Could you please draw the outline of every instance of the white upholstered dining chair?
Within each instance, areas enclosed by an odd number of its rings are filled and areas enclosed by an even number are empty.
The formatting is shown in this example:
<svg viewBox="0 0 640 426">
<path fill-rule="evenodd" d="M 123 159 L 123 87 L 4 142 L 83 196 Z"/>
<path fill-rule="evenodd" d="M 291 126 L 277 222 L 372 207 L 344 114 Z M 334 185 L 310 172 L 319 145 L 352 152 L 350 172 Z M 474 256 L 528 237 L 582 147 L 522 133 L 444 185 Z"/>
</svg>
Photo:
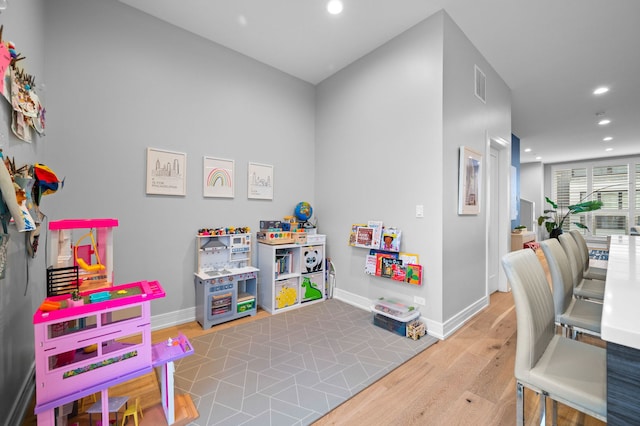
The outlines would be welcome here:
<svg viewBox="0 0 640 426">
<path fill-rule="evenodd" d="M 586 279 L 583 275 L 583 266 L 580 259 L 580 250 L 577 245 L 574 238 L 569 234 L 560 234 L 558 239 L 569 260 L 572 273 L 574 293 L 576 297 L 600 302 L 604 301 L 605 281 L 593 279 Z"/>
<path fill-rule="evenodd" d="M 557 239 L 551 238 L 539 243 L 545 255 L 551 278 L 556 323 L 561 326 L 566 336 L 570 334 L 572 338 L 576 338 L 576 332 L 583 332 L 599 336 L 601 329 L 602 313 L 603 305 L 574 297 L 573 277 L 569 260 L 564 250 Z"/>
<path fill-rule="evenodd" d="M 540 416 L 542 422 L 546 421 L 546 397 L 553 399 L 553 424 L 557 424 L 557 401 L 606 422 L 606 351 L 602 348 L 567 338 L 555 333 L 555 317 L 553 299 L 543 268 L 536 255 L 532 250 L 523 249 L 506 254 L 502 259 L 502 264 L 511 286 L 515 304 L 517 323 L 517 335 L 515 369 L 517 400 L 517 425 L 524 425 L 524 387 L 529 388 L 540 395 Z"/>
<path fill-rule="evenodd" d="M 574 239 L 579 249 L 580 259 L 583 266 L 583 278 L 589 279 L 606 280 L 606 274 L 607 270 L 604 268 L 598 268 L 590 265 L 589 249 L 585 239 L 579 230 L 571 230 L 570 233 Z"/>
</svg>

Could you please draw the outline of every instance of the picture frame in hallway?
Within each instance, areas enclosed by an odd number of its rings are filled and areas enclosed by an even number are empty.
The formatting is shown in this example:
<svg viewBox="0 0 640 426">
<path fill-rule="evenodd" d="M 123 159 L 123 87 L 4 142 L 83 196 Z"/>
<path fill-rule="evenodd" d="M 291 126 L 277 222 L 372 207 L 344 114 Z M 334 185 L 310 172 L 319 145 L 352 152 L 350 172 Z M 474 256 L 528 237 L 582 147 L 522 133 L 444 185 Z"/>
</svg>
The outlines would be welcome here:
<svg viewBox="0 0 640 426">
<path fill-rule="evenodd" d="M 146 194 L 181 196 L 186 196 L 186 153 L 170 151 L 148 147 L 147 149 L 146 168 Z"/>
<path fill-rule="evenodd" d="M 480 211 L 482 180 L 482 154 L 466 146 L 461 146 L 459 157 L 459 192 L 458 215 L 478 215 Z"/>
<path fill-rule="evenodd" d="M 203 197 L 234 198 L 235 176 L 235 162 L 233 160 L 204 156 L 203 159 Z"/>
<path fill-rule="evenodd" d="M 257 199 L 272 200 L 274 191 L 273 172 L 273 166 L 271 165 L 248 162 L 248 199 Z"/>
</svg>

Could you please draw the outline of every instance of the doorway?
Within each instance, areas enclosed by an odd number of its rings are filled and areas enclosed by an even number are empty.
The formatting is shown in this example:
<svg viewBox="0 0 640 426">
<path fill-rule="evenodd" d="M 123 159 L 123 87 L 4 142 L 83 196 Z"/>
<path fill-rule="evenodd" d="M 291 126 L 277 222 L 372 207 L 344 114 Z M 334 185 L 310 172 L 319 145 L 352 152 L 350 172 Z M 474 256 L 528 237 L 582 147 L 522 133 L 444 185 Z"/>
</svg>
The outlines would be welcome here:
<svg viewBox="0 0 640 426">
<path fill-rule="evenodd" d="M 507 280 L 501 266 L 501 257 L 508 252 L 510 231 L 509 183 L 510 169 L 510 144 L 501 138 L 488 138 L 487 203 L 488 208 L 486 226 L 486 251 L 487 255 L 486 264 L 486 285 L 487 297 L 495 291 L 509 291 Z"/>
</svg>

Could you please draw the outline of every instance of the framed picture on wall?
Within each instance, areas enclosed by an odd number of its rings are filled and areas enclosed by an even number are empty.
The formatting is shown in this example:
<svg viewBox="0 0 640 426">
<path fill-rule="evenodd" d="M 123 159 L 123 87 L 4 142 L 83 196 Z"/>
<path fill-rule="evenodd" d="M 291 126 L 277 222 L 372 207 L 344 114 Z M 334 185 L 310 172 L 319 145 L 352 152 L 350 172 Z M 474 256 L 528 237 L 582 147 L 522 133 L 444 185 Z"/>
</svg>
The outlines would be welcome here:
<svg viewBox="0 0 640 426">
<path fill-rule="evenodd" d="M 480 206 L 482 181 L 482 154 L 468 147 L 461 146 L 459 160 L 459 191 L 458 214 L 463 215 L 477 215 L 480 211 Z"/>
<path fill-rule="evenodd" d="M 274 191 L 273 172 L 273 166 L 269 165 L 249 162 L 248 165 L 248 199 L 259 199 L 272 200 Z"/>
<path fill-rule="evenodd" d="M 186 154 L 184 153 L 170 151 L 147 147 L 146 176 L 146 193 L 151 194 L 180 196 L 186 195 Z"/>
<path fill-rule="evenodd" d="M 211 197 L 234 198 L 235 177 L 234 166 L 234 160 L 231 160 L 205 156 L 203 160 L 203 197 Z"/>
</svg>

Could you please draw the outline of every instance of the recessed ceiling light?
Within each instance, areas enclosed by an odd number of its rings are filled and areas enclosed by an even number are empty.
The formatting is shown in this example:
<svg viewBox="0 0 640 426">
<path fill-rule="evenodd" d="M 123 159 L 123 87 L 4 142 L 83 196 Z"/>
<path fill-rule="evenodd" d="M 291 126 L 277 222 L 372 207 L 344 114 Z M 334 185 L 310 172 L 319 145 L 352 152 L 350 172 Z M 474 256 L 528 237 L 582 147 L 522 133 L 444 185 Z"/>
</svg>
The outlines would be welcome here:
<svg viewBox="0 0 640 426">
<path fill-rule="evenodd" d="M 600 87 L 599 87 L 593 91 L 594 96 L 595 95 L 598 95 L 603 94 L 609 91 L 609 88 L 604 86 Z"/>
<path fill-rule="evenodd" d="M 532 151 L 532 149 L 530 148 L 526 148 L 525 147 L 524 152 L 528 153 Z"/>
<path fill-rule="evenodd" d="M 540 160 L 543 158 L 540 156 L 535 157 L 536 160 Z"/>
<path fill-rule="evenodd" d="M 610 123 L 612 121 L 609 119 L 603 119 L 598 122 L 599 125 L 606 125 Z"/>
<path fill-rule="evenodd" d="M 327 11 L 331 14 L 336 15 L 341 13 L 343 9 L 343 5 L 342 1 L 338 0 L 330 0 L 327 4 Z"/>
<path fill-rule="evenodd" d="M 613 148 L 606 148 L 605 151 L 608 152 L 613 151 Z"/>
<path fill-rule="evenodd" d="M 614 138 L 610 136 L 606 136 L 608 137 L 604 137 L 603 140 L 604 141 L 610 141 Z"/>
</svg>

